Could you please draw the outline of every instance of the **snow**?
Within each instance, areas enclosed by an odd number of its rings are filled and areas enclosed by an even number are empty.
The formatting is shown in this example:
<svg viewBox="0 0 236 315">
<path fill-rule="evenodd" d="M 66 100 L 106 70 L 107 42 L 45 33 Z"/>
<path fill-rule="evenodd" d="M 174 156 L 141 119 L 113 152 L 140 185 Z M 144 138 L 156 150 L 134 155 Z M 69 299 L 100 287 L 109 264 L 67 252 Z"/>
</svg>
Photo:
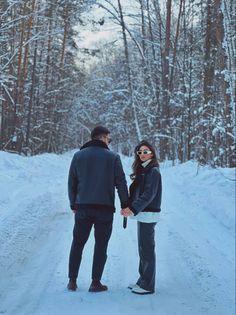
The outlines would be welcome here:
<svg viewBox="0 0 236 315">
<path fill-rule="evenodd" d="M 156 314 L 165 315 L 177 314 L 182 315 L 196 314 L 233 315 L 235 311 L 235 289 L 234 285 L 235 275 L 235 211 L 234 207 L 235 195 L 234 169 L 212 169 L 205 167 L 200 167 L 193 161 L 171 167 L 171 163 L 165 162 L 160 166 L 163 179 L 163 201 L 161 218 L 156 228 L 157 274 L 156 294 L 141 296 L 131 293 L 127 288 L 128 284 L 136 281 L 138 276 L 138 263 L 136 225 L 135 220 L 128 220 L 127 230 L 122 229 L 122 218 L 119 214 L 119 202 L 117 197 L 113 233 L 109 244 L 108 257 L 102 281 L 108 285 L 110 291 L 101 293 L 89 293 L 93 246 L 93 237 L 92 233 L 84 251 L 78 282 L 79 289 L 75 292 L 68 292 L 66 288 L 68 259 L 72 236 L 73 216 L 67 198 L 67 175 L 73 151 L 62 155 L 46 154 L 33 157 L 24 157 L 0 151 L 0 299 L 0 314 L 34 315 L 75 314 L 87 315 L 108 313 L 112 315 L 152 315 Z M 132 159 L 125 156 L 122 160 L 128 181 Z"/>
</svg>

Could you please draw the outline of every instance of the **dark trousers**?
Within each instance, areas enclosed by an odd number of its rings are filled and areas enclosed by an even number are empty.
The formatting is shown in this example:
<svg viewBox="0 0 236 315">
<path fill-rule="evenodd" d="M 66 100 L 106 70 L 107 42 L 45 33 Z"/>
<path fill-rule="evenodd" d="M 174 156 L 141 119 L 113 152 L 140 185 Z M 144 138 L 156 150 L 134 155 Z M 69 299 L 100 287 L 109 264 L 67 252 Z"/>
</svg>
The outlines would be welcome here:
<svg viewBox="0 0 236 315">
<path fill-rule="evenodd" d="M 139 263 L 139 272 L 140 276 L 137 282 L 138 285 L 142 288 L 149 291 L 155 291 L 155 281 L 156 267 L 155 244 L 155 227 L 156 223 L 146 223 L 138 222 L 138 247 L 140 260 Z"/>
<path fill-rule="evenodd" d="M 113 213 L 106 210 L 90 209 L 80 209 L 76 211 L 75 220 L 73 232 L 73 240 L 72 242 L 69 260 L 69 279 L 75 279 L 77 278 L 81 262 L 83 249 L 89 237 L 92 228 L 94 225 L 94 232 L 95 242 L 93 259 L 92 274 L 92 280 L 100 280 L 103 272 L 107 257 L 107 250 L 108 242 L 110 238 L 112 230 L 113 217 Z"/>
</svg>

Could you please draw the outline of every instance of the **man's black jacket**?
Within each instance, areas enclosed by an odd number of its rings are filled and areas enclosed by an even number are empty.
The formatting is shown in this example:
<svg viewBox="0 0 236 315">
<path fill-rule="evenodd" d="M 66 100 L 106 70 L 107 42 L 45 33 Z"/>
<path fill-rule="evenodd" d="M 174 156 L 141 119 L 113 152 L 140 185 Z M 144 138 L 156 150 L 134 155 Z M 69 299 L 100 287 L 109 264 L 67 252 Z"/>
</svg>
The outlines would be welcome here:
<svg viewBox="0 0 236 315">
<path fill-rule="evenodd" d="M 68 185 L 68 191 L 71 208 L 75 209 L 79 207 L 88 208 L 94 208 L 107 209 L 115 212 L 114 200 L 115 202 L 115 188 L 116 186 L 121 203 L 121 207 L 124 208 L 128 205 L 128 191 L 125 176 L 119 155 L 109 150 L 109 149 L 105 143 L 99 140 L 93 140 L 88 142 L 82 147 L 80 151 L 76 152 L 72 160 L 69 172 Z"/>
</svg>

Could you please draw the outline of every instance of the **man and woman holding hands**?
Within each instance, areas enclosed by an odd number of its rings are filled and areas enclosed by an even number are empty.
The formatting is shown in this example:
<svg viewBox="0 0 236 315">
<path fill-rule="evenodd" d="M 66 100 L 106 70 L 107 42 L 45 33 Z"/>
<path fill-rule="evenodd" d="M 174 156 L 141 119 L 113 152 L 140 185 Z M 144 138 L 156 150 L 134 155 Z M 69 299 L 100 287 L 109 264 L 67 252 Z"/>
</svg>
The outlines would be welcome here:
<svg viewBox="0 0 236 315">
<path fill-rule="evenodd" d="M 110 132 L 106 127 L 98 126 L 91 131 L 91 141 L 84 144 L 80 151 L 76 152 L 72 160 L 69 172 L 68 183 L 68 190 L 71 210 L 75 213 L 75 219 L 73 233 L 73 239 L 70 252 L 69 263 L 69 282 L 67 286 L 68 290 L 75 291 L 77 288 L 77 279 L 81 261 L 83 249 L 89 237 L 92 227 L 94 227 L 94 233 L 95 241 L 92 272 L 92 281 L 88 292 L 99 292 L 108 290 L 107 286 L 101 283 L 102 276 L 107 257 L 107 249 L 112 230 L 115 198 L 115 187 L 117 190 L 121 205 L 121 214 L 126 218 L 130 216 L 137 219 L 139 263 L 139 278 L 136 283 L 128 286 L 134 294 L 150 294 L 155 292 L 155 274 L 156 270 L 155 251 L 155 226 L 158 221 L 158 216 L 161 209 L 161 197 L 162 191 L 161 176 L 159 170 L 159 165 L 154 147 L 148 141 L 142 141 L 135 147 L 135 158 L 132 167 L 133 171 L 131 175 L 132 183 L 129 188 L 129 194 L 121 161 L 119 155 L 109 150 L 110 136 Z"/>
</svg>

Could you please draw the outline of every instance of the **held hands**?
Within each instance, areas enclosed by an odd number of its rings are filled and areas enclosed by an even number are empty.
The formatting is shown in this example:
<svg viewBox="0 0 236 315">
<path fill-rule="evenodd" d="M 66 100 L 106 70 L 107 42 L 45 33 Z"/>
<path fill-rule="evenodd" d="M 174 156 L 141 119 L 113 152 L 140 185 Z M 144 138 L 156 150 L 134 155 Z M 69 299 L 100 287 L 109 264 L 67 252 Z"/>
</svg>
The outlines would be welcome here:
<svg viewBox="0 0 236 315">
<path fill-rule="evenodd" d="M 134 215 L 134 214 L 128 207 L 121 210 L 121 215 L 125 216 L 123 217 L 128 217 Z"/>
<path fill-rule="evenodd" d="M 77 210 L 77 206 L 75 205 L 70 205 L 70 207 L 74 214 L 75 214 Z"/>
</svg>

